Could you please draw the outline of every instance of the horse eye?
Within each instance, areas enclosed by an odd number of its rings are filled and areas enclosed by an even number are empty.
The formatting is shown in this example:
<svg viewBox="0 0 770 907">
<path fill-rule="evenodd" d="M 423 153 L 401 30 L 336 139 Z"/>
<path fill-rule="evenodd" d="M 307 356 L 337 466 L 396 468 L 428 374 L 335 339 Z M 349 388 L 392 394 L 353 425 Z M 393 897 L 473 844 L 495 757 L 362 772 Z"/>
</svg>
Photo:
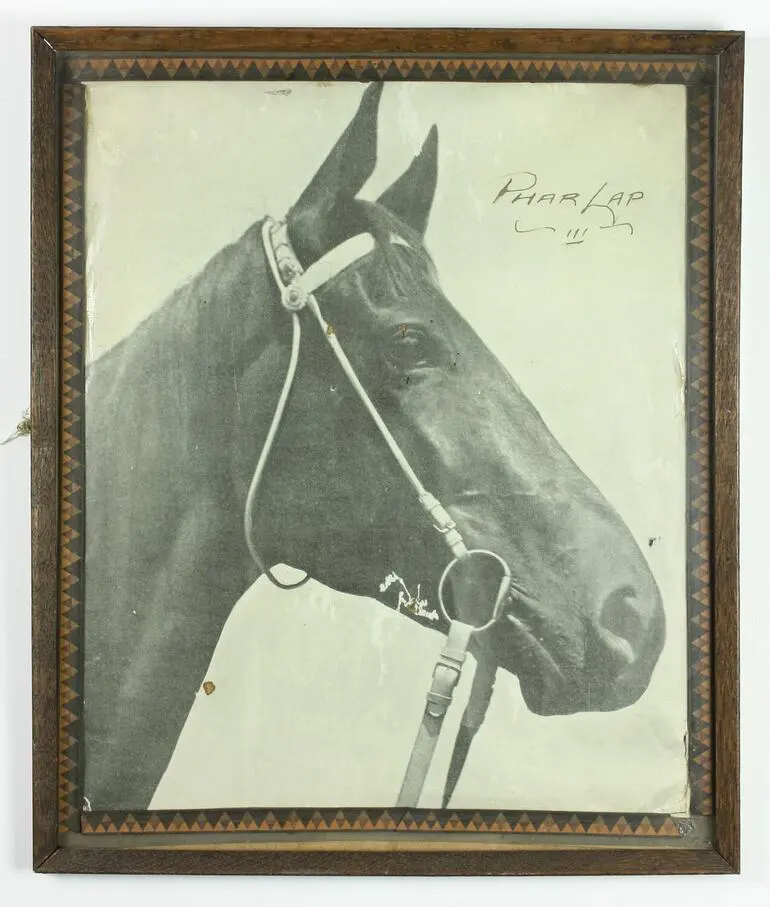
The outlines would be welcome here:
<svg viewBox="0 0 770 907">
<path fill-rule="evenodd" d="M 401 371 L 431 366 L 432 362 L 431 345 L 430 339 L 426 331 L 420 327 L 404 324 L 400 324 L 390 339 L 387 350 L 387 358 L 390 365 Z"/>
</svg>

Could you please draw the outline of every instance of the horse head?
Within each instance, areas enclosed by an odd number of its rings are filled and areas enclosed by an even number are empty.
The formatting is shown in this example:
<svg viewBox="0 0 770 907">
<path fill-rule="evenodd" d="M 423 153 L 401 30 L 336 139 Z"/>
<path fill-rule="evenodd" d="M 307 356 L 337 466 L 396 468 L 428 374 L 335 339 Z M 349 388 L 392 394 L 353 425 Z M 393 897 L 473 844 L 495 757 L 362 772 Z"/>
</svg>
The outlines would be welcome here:
<svg viewBox="0 0 770 907">
<path fill-rule="evenodd" d="M 424 240 L 437 182 L 438 138 L 435 126 L 405 173 L 374 203 L 357 198 L 375 168 L 380 83 L 367 88 L 356 115 L 287 216 L 288 235 L 299 260 L 306 268 L 352 235 L 364 232 L 374 236 L 375 250 L 330 280 L 317 294 L 320 306 L 378 410 L 423 483 L 446 507 L 470 547 L 494 551 L 512 567 L 516 592 L 503 617 L 474 641 L 478 651 L 518 677 L 526 704 L 539 715 L 618 709 L 633 703 L 646 689 L 666 636 L 661 597 L 647 562 L 623 520 L 564 450 L 508 372 L 445 297 Z M 437 628 L 435 592 L 449 555 L 318 329 L 307 322 L 296 380 L 259 504 L 256 539 L 269 563 L 288 562 L 340 591 L 377 598 Z M 460 619 L 478 626 L 487 621 L 498 577 L 467 571 L 451 583 L 449 605 Z M 479 294 L 495 292 L 479 281 Z"/>
</svg>

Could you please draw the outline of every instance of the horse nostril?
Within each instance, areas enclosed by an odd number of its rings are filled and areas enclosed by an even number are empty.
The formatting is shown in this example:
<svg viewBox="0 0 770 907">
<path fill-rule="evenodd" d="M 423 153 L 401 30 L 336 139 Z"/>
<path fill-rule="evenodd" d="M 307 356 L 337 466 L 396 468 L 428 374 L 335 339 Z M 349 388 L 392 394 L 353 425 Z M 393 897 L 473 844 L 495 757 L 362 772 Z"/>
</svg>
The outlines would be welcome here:
<svg viewBox="0 0 770 907">
<path fill-rule="evenodd" d="M 604 642 L 614 653 L 629 664 L 634 662 L 641 648 L 645 631 L 643 621 L 639 612 L 638 600 L 634 589 L 625 585 L 615 590 L 604 600 L 598 619 L 598 623 Z"/>
</svg>

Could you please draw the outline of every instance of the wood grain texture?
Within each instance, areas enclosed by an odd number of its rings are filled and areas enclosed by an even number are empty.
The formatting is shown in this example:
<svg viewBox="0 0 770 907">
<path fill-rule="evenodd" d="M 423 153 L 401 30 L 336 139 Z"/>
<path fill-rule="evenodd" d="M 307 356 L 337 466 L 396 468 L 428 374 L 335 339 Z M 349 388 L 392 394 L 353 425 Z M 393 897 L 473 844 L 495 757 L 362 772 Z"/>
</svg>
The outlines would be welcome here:
<svg viewBox="0 0 770 907">
<path fill-rule="evenodd" d="M 118 28 L 40 27 L 36 30 L 60 51 L 121 52 L 143 53 L 158 52 L 194 53 L 271 53 L 280 56 L 296 54 L 451 54 L 455 55 L 588 53 L 599 54 L 715 54 L 726 48 L 739 36 L 738 32 L 547 29 L 470 29 L 286 28 L 266 29 L 244 28 Z"/>
<path fill-rule="evenodd" d="M 716 198 L 714 265 L 714 428 L 713 523 L 715 770 L 716 848 L 737 873 L 740 866 L 739 816 L 739 538 L 738 467 L 739 304 L 743 77 L 744 41 L 742 37 L 735 40 L 719 57 L 717 121 Z"/>
<path fill-rule="evenodd" d="M 400 852 L 324 851 L 320 843 L 317 851 L 279 851 L 255 853 L 232 851 L 179 851 L 122 849 L 59 849 L 39 869 L 44 872 L 151 874 L 296 875 L 393 875 L 416 876 L 445 875 L 609 875 L 729 873 L 733 868 L 713 850 L 612 850 L 535 850 L 500 852 L 483 852 L 431 851 L 426 853 Z"/>
<path fill-rule="evenodd" d="M 58 335 L 59 310 L 58 124 L 54 50 L 39 34 L 32 34 L 32 189 L 31 214 L 32 272 L 31 477 L 32 521 L 33 793 L 33 863 L 37 868 L 57 847 L 57 771 L 58 699 L 57 691 L 58 509 L 59 444 L 58 440 L 59 358 Z"/>
</svg>

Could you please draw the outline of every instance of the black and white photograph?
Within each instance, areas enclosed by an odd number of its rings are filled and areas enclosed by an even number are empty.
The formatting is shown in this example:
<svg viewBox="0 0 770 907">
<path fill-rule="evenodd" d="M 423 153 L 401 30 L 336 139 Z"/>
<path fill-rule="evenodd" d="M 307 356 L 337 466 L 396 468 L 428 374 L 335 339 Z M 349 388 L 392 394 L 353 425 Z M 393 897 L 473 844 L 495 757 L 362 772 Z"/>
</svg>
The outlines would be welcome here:
<svg viewBox="0 0 770 907">
<path fill-rule="evenodd" d="M 688 815 L 688 738 L 686 306 L 687 87 L 679 84 L 272 81 L 95 82 L 85 87 L 85 464 L 83 735 L 82 810 L 400 807 Z"/>
</svg>

